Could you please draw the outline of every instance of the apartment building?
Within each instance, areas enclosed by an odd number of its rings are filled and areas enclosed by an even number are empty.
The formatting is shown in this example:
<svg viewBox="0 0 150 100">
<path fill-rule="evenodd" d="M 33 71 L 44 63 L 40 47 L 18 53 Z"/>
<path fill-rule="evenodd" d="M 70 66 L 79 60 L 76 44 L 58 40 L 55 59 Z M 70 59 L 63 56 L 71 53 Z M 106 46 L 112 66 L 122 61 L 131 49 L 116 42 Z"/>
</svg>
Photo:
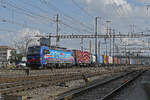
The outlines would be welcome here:
<svg viewBox="0 0 150 100">
<path fill-rule="evenodd" d="M 14 49 L 8 46 L 0 46 L 0 63 L 4 62 L 4 63 L 9 61 L 9 60 L 11 56 L 11 51 L 14 50 Z"/>
</svg>

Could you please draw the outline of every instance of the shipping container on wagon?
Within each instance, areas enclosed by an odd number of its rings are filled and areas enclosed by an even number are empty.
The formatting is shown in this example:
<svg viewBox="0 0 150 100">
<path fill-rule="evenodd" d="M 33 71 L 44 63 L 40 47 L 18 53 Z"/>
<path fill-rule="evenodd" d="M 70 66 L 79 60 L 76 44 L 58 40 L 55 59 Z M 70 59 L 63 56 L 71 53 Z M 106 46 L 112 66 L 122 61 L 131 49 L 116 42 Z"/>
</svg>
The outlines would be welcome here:
<svg viewBox="0 0 150 100">
<path fill-rule="evenodd" d="M 126 64 L 130 64 L 130 59 L 128 58 L 126 58 Z"/>
<path fill-rule="evenodd" d="M 103 56 L 100 56 L 100 64 L 103 64 L 104 60 L 103 62 Z"/>
<path fill-rule="evenodd" d="M 97 59 L 97 64 L 101 63 L 100 62 L 100 56 L 97 55 L 96 61 Z M 96 56 L 95 55 L 95 57 L 96 57 Z"/>
<path fill-rule="evenodd" d="M 91 56 L 89 52 L 85 51 L 78 50 L 74 50 L 74 55 L 75 53 L 74 57 L 75 55 L 76 64 L 90 64 L 91 62 Z"/>
<path fill-rule="evenodd" d="M 127 63 L 127 58 L 124 58 L 123 60 L 123 64 L 126 65 Z"/>
<path fill-rule="evenodd" d="M 117 58 L 117 64 L 120 64 L 120 58 Z"/>
<path fill-rule="evenodd" d="M 108 56 L 104 55 L 103 56 L 103 64 L 108 64 Z"/>
<path fill-rule="evenodd" d="M 95 55 L 91 55 L 91 63 L 94 63 L 92 64 L 96 63 L 96 56 Z M 98 56 L 97 59 L 99 59 Z"/>
<path fill-rule="evenodd" d="M 100 57 L 101 56 L 97 55 L 97 59 L 95 60 L 97 60 L 97 64 L 100 64 Z"/>
<path fill-rule="evenodd" d="M 131 65 L 136 64 L 135 60 L 132 58 L 130 58 L 130 63 Z"/>
<path fill-rule="evenodd" d="M 124 58 L 120 58 L 120 64 L 123 64 Z"/>
<path fill-rule="evenodd" d="M 138 59 L 136 58 L 134 60 L 136 65 L 137 64 L 138 66 Z"/>
<path fill-rule="evenodd" d="M 140 61 L 139 58 L 136 58 L 135 61 L 135 63 L 138 65 L 142 63 Z"/>
<path fill-rule="evenodd" d="M 126 65 L 126 58 L 120 58 L 120 64 L 124 65 L 125 63 Z"/>
<path fill-rule="evenodd" d="M 142 65 L 142 61 L 143 62 L 141 57 L 140 59 L 139 57 L 139 64 Z"/>
<path fill-rule="evenodd" d="M 109 64 L 113 64 L 113 58 L 110 56 L 108 56 L 108 62 Z"/>
<path fill-rule="evenodd" d="M 116 64 L 117 64 L 117 57 L 113 57 L 113 63 Z"/>
</svg>

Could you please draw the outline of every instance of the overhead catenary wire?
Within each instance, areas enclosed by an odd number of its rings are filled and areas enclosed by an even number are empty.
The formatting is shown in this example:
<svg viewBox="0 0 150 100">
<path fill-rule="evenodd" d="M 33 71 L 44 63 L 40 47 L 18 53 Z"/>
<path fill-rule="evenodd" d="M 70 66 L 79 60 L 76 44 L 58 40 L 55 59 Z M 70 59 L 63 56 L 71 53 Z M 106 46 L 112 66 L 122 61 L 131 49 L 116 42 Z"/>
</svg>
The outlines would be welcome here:
<svg viewBox="0 0 150 100">
<path fill-rule="evenodd" d="M 113 4 L 115 4 L 114 0 L 111 0 L 112 4 L 113 2 L 112 6 L 113 10 L 121 17 L 122 17 L 122 15 L 120 11 L 121 10 L 116 8 L 118 7 Z"/>
<path fill-rule="evenodd" d="M 45 13 L 49 13 L 48 12 L 42 9 L 39 7 L 29 3 L 30 3 L 24 2 L 36 8 L 39 10 Z M 67 25 L 66 23 L 64 23 L 64 22 L 62 23 L 63 25 L 67 26 L 73 29 L 79 30 L 80 29 L 74 28 L 72 26 Z M 81 21 L 80 24 L 84 25 Z M 68 16 L 70 18 L 73 19 L 72 17 Z M 87 29 L 89 29 L 89 27 L 86 27 Z M 83 29 L 82 30 L 87 31 L 87 30 Z M 90 32 L 89 30 L 88 32 Z M 67 16 L 67 15 L 66 16 Z M 74 20 L 75 20 L 75 19 Z M 81 29 L 80 30 L 81 30 Z"/>
<path fill-rule="evenodd" d="M 15 5 L 11 2 L 11 4 L 7 2 L 6 4 L 17 9 L 17 10 L 24 11 L 22 12 L 27 13 L 27 15 L 34 17 L 32 16 L 37 17 L 43 18 L 43 20 L 48 20 L 54 22 L 56 21 L 51 18 L 47 16 L 43 16 L 34 12 L 30 11 L 26 9 L 24 9 Z M 68 26 L 67 27 L 71 28 L 72 26 L 65 23 L 64 25 Z M 79 29 L 75 31 L 81 30 Z M 90 31 L 88 31 L 86 30 L 88 32 Z M 63 21 L 63 23 L 64 23 L 64 22 Z M 71 27 L 69 27 L 69 26 L 70 26 Z M 73 29 L 74 28 L 72 28 L 72 29 Z M 84 30 L 84 31 L 85 31 L 85 30 Z"/>
<path fill-rule="evenodd" d="M 122 7 L 124 6 L 119 6 L 121 7 L 118 7 L 117 11 L 118 11 L 120 15 L 124 15 L 125 12 L 127 14 L 129 12 L 125 11 L 127 10 Z M 110 0 L 113 2 L 117 5 L 116 1 L 114 0 Z"/>
<path fill-rule="evenodd" d="M 39 29 L 28 25 L 26 25 L 22 23 L 17 22 L 6 19 L 2 18 L 0 18 L 0 21 L 1 19 L 3 23 L 4 22 L 17 25 L 23 27 L 31 28 L 35 29 Z"/>
<path fill-rule="evenodd" d="M 79 8 L 79 9 L 92 18 L 93 18 L 95 17 L 88 12 L 82 7 L 74 0 L 71 1 Z"/>
<path fill-rule="evenodd" d="M 42 19 L 41 21 L 41 18 L 39 18 L 39 16 L 34 15 L 30 13 L 26 10 L 25 9 L 21 10 L 17 9 L 19 8 L 15 6 L 17 5 L 8 5 L 18 10 L 18 11 L 22 11 L 18 13 L 22 13 L 32 18 L 33 19 L 38 19 L 40 20 L 36 21 L 36 23 L 41 23 L 41 22 L 45 24 L 46 22 L 48 25 L 50 20 L 48 19 L 43 19 L 45 20 Z M 29 5 L 33 7 L 33 6 L 39 10 L 39 11 L 44 12 L 44 14 L 48 15 L 46 14 L 49 13 L 45 11 L 39 7 L 23 1 L 20 2 L 22 2 Z M 53 21 L 50 22 L 53 23 Z"/>
<path fill-rule="evenodd" d="M 32 18 L 36 19 L 40 19 L 40 17 L 33 14 L 31 13 L 33 12 L 28 12 L 28 11 L 22 8 L 18 7 L 15 5 L 13 5 L 12 1 L 11 4 L 7 2 L 7 4 L 6 2 L 7 6 L 9 6 L 16 9 L 16 10 L 20 11 L 22 11 L 18 13 L 22 13 Z M 45 19 L 45 22 L 50 21 L 47 19 Z M 22 24 L 20 25 L 24 27 L 25 25 Z M 38 20 L 41 21 L 43 22 L 43 20 Z M 12 24 L 13 24 L 12 20 L 11 23 Z M 35 29 L 39 29 L 41 28 L 37 28 Z M 17 23 L 16 21 L 15 25 Z M 17 25 L 19 25 L 18 23 Z M 9 20 L 9 22 L 10 22 L 10 21 Z M 44 24 L 45 24 L 45 23 L 44 22 Z M 26 26 L 27 26 L 28 25 L 26 25 Z M 31 29 L 31 26 L 30 27 Z M 32 28 L 33 28 L 33 27 L 32 26 Z"/>
<path fill-rule="evenodd" d="M 91 33 L 91 32 L 84 29 L 79 29 L 75 27 L 73 27 L 61 21 L 60 24 L 64 25 L 74 30 L 77 30 L 79 32 L 86 31 L 87 33 Z"/>
<path fill-rule="evenodd" d="M 69 18 L 69 21 L 73 21 L 73 23 L 79 23 L 80 25 L 88 30 L 93 31 L 92 26 L 91 28 L 92 24 L 91 26 L 88 22 L 88 24 L 83 22 L 78 19 L 76 19 L 71 16 L 70 16 L 62 11 L 57 7 L 55 6 L 51 3 L 45 0 L 40 0 L 42 4 L 43 2 L 46 6 L 47 4 L 47 7 L 55 11 L 57 11 L 63 15 L 63 16 L 67 18 L 66 20 L 67 22 Z M 90 25 L 90 26 L 89 27 L 89 25 Z"/>
<path fill-rule="evenodd" d="M 55 20 L 49 17 L 38 14 L 34 12 L 29 9 L 25 8 L 27 9 L 25 9 L 16 5 L 12 2 L 9 3 L 8 1 L 6 4 L 14 8 L 16 8 L 16 9 L 24 12 L 29 16 L 34 17 L 32 16 L 43 18 L 43 20 L 47 20 L 52 21 L 54 22 Z"/>
</svg>

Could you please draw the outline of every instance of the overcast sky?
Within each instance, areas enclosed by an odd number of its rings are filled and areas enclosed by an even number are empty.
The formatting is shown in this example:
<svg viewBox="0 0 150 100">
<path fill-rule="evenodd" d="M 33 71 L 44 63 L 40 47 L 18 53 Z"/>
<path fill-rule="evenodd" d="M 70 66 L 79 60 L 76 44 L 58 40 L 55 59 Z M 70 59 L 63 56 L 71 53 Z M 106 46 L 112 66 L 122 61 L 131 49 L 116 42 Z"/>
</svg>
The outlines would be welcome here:
<svg viewBox="0 0 150 100">
<path fill-rule="evenodd" d="M 41 34 L 52 33 L 54 36 L 56 32 L 56 15 L 59 14 L 59 33 L 62 34 L 94 34 L 94 20 L 96 16 L 102 17 L 99 21 L 98 30 L 99 34 L 106 34 L 106 21 L 111 21 L 110 26 L 116 30 L 116 33 L 120 32 L 123 34 L 134 31 L 135 32 L 140 32 L 145 31 L 146 28 L 149 28 L 150 16 L 150 9 L 148 5 L 150 5 L 150 0 L 1 0 L 0 9 L 0 44 L 3 45 L 8 45 L 13 46 L 13 41 L 16 39 L 21 39 L 21 37 L 28 33 L 39 33 Z M 61 40 L 60 44 L 61 46 L 65 46 L 71 48 L 80 48 L 80 42 L 79 38 L 74 40 L 66 40 L 68 41 Z M 87 49 L 89 45 L 89 40 L 84 40 L 84 45 Z M 137 44 L 138 43 L 143 43 L 143 40 L 135 40 Z M 126 39 L 125 39 L 122 41 L 131 41 Z M 54 41 L 53 44 L 55 44 Z M 94 45 L 94 40 L 93 43 Z"/>
</svg>

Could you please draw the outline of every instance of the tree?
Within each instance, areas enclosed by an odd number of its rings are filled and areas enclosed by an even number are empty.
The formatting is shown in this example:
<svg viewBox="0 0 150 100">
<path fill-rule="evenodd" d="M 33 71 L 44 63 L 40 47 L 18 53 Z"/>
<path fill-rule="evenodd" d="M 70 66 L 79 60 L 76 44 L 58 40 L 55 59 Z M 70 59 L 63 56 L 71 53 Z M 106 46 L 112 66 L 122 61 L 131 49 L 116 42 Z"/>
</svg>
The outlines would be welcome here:
<svg viewBox="0 0 150 100">
<path fill-rule="evenodd" d="M 31 43 L 35 40 L 34 39 L 25 37 L 26 38 L 21 39 L 23 40 L 15 41 L 15 47 L 19 52 L 20 53 L 24 55 L 25 57 L 27 49 L 30 43 Z"/>
<path fill-rule="evenodd" d="M 10 59 L 9 59 L 11 63 L 16 63 L 21 61 L 23 56 L 24 56 L 24 55 L 20 53 L 18 55 L 16 51 L 17 50 L 13 50 L 11 51 L 11 55 Z"/>
<path fill-rule="evenodd" d="M 40 43 L 38 42 L 39 38 L 37 38 L 34 36 L 41 33 L 37 32 L 36 31 L 36 35 L 35 32 L 30 31 L 32 32 L 28 32 L 31 30 L 28 30 L 21 33 L 24 34 L 19 38 L 14 41 L 14 45 L 15 49 L 17 49 L 20 54 L 23 54 L 23 56 L 26 56 L 26 52 L 28 47 L 33 45 L 37 45 Z"/>
</svg>

